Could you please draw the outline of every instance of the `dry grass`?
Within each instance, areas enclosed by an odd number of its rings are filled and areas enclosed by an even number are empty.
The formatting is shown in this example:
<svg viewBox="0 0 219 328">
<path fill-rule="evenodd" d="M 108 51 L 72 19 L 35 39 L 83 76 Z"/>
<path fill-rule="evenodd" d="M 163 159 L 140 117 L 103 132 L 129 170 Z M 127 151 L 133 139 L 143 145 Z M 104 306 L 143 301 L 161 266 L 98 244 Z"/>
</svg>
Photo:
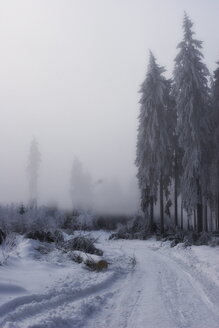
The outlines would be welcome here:
<svg viewBox="0 0 219 328">
<path fill-rule="evenodd" d="M 90 270 L 99 272 L 104 270 L 108 268 L 108 262 L 104 260 L 95 261 L 91 258 L 89 258 L 84 262 L 85 264 Z"/>
</svg>

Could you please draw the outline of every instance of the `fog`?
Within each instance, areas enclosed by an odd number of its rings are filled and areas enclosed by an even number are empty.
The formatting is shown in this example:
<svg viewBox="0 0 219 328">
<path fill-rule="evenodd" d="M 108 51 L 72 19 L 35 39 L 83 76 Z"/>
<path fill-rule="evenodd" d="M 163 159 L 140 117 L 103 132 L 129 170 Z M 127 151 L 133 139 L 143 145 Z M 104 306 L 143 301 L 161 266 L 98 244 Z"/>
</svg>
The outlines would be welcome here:
<svg viewBox="0 0 219 328">
<path fill-rule="evenodd" d="M 0 0 L 0 7 L 0 132 L 0 203 L 26 202 L 29 198 L 27 175 L 28 155 L 32 139 L 36 137 L 41 155 L 38 184 L 39 203 L 57 202 L 61 207 L 69 207 L 72 203 L 70 187 L 72 165 L 75 155 L 81 162 L 84 169 L 90 176 L 95 205 L 102 211 L 131 212 L 138 208 L 138 194 L 136 178 L 135 155 L 139 95 L 138 91 L 146 72 L 149 48 L 153 51 L 159 63 L 167 68 L 167 76 L 171 76 L 177 43 L 182 39 L 182 22 L 184 9 L 193 20 L 197 38 L 204 41 L 205 60 L 211 72 L 215 67 L 215 62 L 219 60 L 219 50 L 217 41 L 219 2 L 215 0 L 164 0 L 12 0 Z"/>
</svg>

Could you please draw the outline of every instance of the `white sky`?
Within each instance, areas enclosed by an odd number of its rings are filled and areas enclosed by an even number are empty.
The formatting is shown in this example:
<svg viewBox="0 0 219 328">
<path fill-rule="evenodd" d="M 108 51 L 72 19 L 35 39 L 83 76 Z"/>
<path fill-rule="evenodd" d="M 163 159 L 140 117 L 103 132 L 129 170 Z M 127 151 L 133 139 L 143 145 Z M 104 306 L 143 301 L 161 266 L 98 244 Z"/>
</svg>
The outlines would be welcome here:
<svg viewBox="0 0 219 328">
<path fill-rule="evenodd" d="M 211 71 L 215 68 L 215 62 L 219 60 L 218 32 L 219 28 L 219 0 L 65 0 L 0 0 L 0 150 L 1 154 L 0 167 L 0 202 L 25 201 L 28 195 L 26 172 L 27 160 L 30 143 L 34 135 L 38 141 L 42 157 L 39 189 L 42 201 L 57 199 L 62 206 L 69 203 L 69 184 L 72 162 L 75 154 L 90 172 L 94 179 L 105 178 L 109 180 L 117 179 L 125 189 L 137 172 L 134 166 L 139 93 L 139 86 L 145 77 L 149 48 L 153 51 L 160 65 L 166 66 L 170 77 L 173 66 L 173 60 L 177 53 L 176 46 L 182 37 L 182 22 L 184 9 L 193 20 L 197 38 L 204 41 L 204 49 L 205 61 Z"/>
</svg>

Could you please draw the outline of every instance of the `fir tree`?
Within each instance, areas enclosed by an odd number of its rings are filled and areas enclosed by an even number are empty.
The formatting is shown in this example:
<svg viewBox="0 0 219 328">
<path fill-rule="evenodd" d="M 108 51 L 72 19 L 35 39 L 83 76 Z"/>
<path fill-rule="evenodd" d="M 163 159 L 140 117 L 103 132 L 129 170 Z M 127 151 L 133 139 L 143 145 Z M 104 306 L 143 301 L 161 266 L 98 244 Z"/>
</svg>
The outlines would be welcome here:
<svg viewBox="0 0 219 328">
<path fill-rule="evenodd" d="M 150 203 L 151 209 L 150 226 L 153 227 L 153 203 L 156 201 L 159 187 L 160 205 L 160 219 L 161 233 L 164 233 L 164 220 L 163 197 L 164 191 L 168 194 L 168 186 L 170 182 L 170 169 L 169 165 L 170 161 L 170 153 L 171 145 L 168 131 L 167 116 L 167 109 L 170 101 L 169 94 L 169 89 L 170 83 L 163 75 L 165 69 L 157 65 L 155 58 L 150 51 L 150 55 L 148 69 L 145 79 L 141 86 L 140 93 L 141 93 L 139 122 L 137 142 L 137 149 L 136 164 L 138 169 L 137 176 L 141 193 L 141 203 L 144 213 Z"/>
<path fill-rule="evenodd" d="M 18 212 L 20 215 L 24 215 L 26 213 L 26 209 L 23 203 L 22 203 L 19 208 L 18 211 Z"/>
<path fill-rule="evenodd" d="M 192 28 L 193 24 L 187 15 L 185 14 L 183 23 L 184 35 L 183 41 L 178 46 L 179 52 L 175 60 L 174 78 L 178 116 L 178 137 L 179 145 L 183 150 L 183 156 L 182 160 L 183 170 L 181 185 L 181 189 L 183 204 L 184 208 L 190 213 L 197 207 L 197 225 L 198 231 L 202 231 L 202 197 L 206 197 L 206 170 L 207 166 L 206 159 L 206 153 L 208 145 L 210 127 L 209 124 L 209 106 L 210 102 L 208 82 L 209 73 L 207 68 L 202 61 L 203 56 L 200 50 L 202 47 L 202 42 L 193 38 L 193 33 Z"/>
<path fill-rule="evenodd" d="M 178 140 L 177 129 L 177 111 L 174 90 L 172 84 L 170 84 L 169 87 L 169 104 L 167 110 L 167 116 L 168 132 L 171 144 L 170 161 L 170 168 L 171 170 L 170 175 L 171 175 L 174 186 L 174 224 L 175 228 L 179 225 L 178 218 L 178 197 L 180 190 L 180 177 L 182 173 L 182 151 L 179 146 Z"/>
</svg>

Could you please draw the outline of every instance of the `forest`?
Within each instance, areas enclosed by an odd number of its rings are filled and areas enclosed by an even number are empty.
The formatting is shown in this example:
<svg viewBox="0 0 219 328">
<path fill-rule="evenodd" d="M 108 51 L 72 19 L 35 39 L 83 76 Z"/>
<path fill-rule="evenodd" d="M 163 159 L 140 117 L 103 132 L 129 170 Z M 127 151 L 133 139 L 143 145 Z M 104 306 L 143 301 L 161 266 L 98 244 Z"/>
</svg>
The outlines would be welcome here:
<svg viewBox="0 0 219 328">
<path fill-rule="evenodd" d="M 105 186 L 96 197 L 104 199 L 101 210 L 95 209 L 93 190 L 95 185 L 100 185 L 104 182 L 100 179 L 93 184 L 90 174 L 84 170 L 82 163 L 75 157 L 72 168 L 70 183 L 70 196 L 72 200 L 72 209 L 64 210 L 59 210 L 56 203 L 46 206 L 38 206 L 38 182 L 41 156 L 37 140 L 33 138 L 30 147 L 27 170 L 29 193 L 29 202 L 25 204 L 2 205 L 0 209 L 1 228 L 6 231 L 26 232 L 34 228 L 43 229 L 82 227 L 86 229 L 105 228 L 109 230 L 123 224 L 127 226 L 138 226 L 137 230 L 142 232 L 163 234 L 168 231 L 185 230 L 200 232 L 219 232 L 219 154 L 218 150 L 219 138 L 219 67 L 215 70 L 212 76 L 204 62 L 202 51 L 202 42 L 194 38 L 193 23 L 185 12 L 183 23 L 183 39 L 177 46 L 178 53 L 175 59 L 173 75 L 170 80 L 165 77 L 165 68 L 158 65 L 155 57 L 151 50 L 149 54 L 149 63 L 145 79 L 140 88 L 140 112 L 138 120 L 136 158 L 137 176 L 140 197 L 139 209 L 134 215 L 117 212 L 117 204 L 123 202 L 123 208 L 130 208 L 135 202 L 134 197 L 132 202 L 124 197 L 112 202 L 114 192 L 119 191 L 119 185 Z"/>
<path fill-rule="evenodd" d="M 202 42 L 194 38 L 193 24 L 187 14 L 185 14 L 183 24 L 184 37 L 177 47 L 178 53 L 175 59 L 175 65 L 172 79 L 166 79 L 164 75 L 165 69 L 158 65 L 151 51 L 147 74 L 140 90 L 141 95 L 137 147 L 136 163 L 138 170 L 137 176 L 141 193 L 141 209 L 150 220 L 150 228 L 153 232 L 154 218 L 154 206 L 159 200 L 160 216 L 160 233 L 164 232 L 165 222 L 164 217 L 172 202 L 169 200 L 164 208 L 164 197 L 168 198 L 171 192 L 174 194 L 174 228 L 193 229 L 198 232 L 207 231 L 219 231 L 219 153 L 218 149 L 219 141 L 219 67 L 215 71 L 212 77 L 203 61 Z M 183 215 L 187 217 L 185 225 Z"/>
</svg>

